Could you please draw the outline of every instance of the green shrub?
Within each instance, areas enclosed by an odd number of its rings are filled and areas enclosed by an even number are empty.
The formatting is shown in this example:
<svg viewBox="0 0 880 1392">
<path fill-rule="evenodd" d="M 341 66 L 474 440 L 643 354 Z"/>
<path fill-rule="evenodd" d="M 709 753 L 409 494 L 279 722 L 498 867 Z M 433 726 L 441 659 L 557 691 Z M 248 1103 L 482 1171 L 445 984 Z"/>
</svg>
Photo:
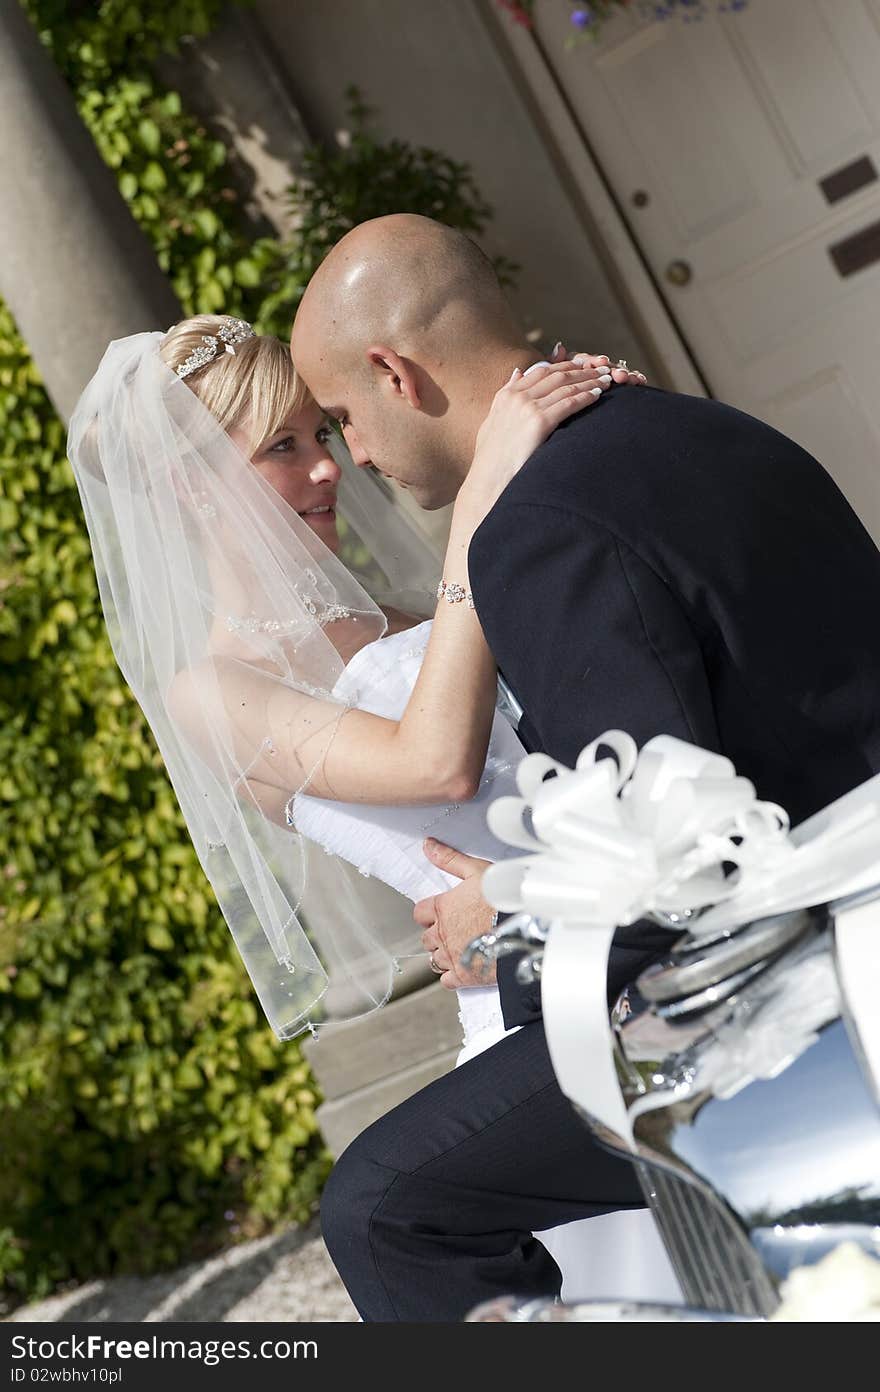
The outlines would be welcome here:
<svg viewBox="0 0 880 1392">
<path fill-rule="evenodd" d="M 229 4 L 229 0 L 176 0 L 171 4 L 147 0 L 44 0 L 23 0 L 23 4 L 59 70 L 72 87 L 99 86 L 122 73 L 139 71 L 162 54 L 177 51 L 181 40 L 188 37 L 203 37 L 210 33 Z M 248 0 L 233 0 L 240 5 Z"/>
<path fill-rule="evenodd" d="M 0 304 L 0 1134 L 0 1285 L 12 1299 L 43 1294 L 62 1281 L 116 1271 L 148 1271 L 191 1257 L 283 1217 L 303 1219 L 312 1211 L 330 1163 L 315 1123 L 316 1090 L 297 1043 L 278 1044 L 267 1027 L 193 850 L 149 729 L 116 668 L 105 632 L 79 500 L 65 453 L 65 434 L 7 309 Z M 69 83 L 98 146 L 188 312 L 212 310 L 244 315 L 285 335 L 305 279 L 337 236 L 365 217 L 407 208 L 478 231 L 488 216 L 465 167 L 394 141 L 381 145 L 366 130 L 366 113 L 353 100 L 354 138 L 349 152 L 312 150 L 305 178 L 291 191 L 305 218 L 301 244 L 252 246 L 238 210 L 225 149 L 150 72 L 145 61 L 187 32 L 205 32 L 223 5 L 185 0 L 173 7 L 108 0 L 97 6 L 28 0 L 26 6 Z"/>
</svg>

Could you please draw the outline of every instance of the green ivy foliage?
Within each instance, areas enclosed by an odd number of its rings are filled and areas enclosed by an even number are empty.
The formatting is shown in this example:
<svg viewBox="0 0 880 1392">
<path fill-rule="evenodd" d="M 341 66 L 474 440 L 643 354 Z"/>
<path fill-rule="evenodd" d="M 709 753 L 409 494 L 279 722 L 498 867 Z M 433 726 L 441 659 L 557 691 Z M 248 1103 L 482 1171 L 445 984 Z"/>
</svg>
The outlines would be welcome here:
<svg viewBox="0 0 880 1392">
<path fill-rule="evenodd" d="M 83 93 L 78 107 L 105 161 L 118 172 L 119 187 L 138 223 L 148 235 L 180 301 L 188 313 L 228 313 L 247 318 L 258 314 L 260 278 L 249 257 L 250 243 L 241 225 L 237 193 L 230 181 L 227 150 L 223 142 L 212 138 L 196 118 L 184 113 L 179 93 L 161 90 L 151 78 L 123 79 L 105 89 L 90 89 Z"/>
<path fill-rule="evenodd" d="M 176 0 L 170 4 L 154 0 L 73 0 L 23 0 L 23 6 L 32 19 L 43 43 L 48 47 L 59 70 L 72 87 L 100 85 L 124 72 L 132 73 L 146 68 L 155 59 L 165 53 L 178 53 L 181 39 L 206 36 L 212 31 L 228 4 L 228 0 Z M 239 5 L 247 0 L 235 0 Z"/>
<path fill-rule="evenodd" d="M 64 432 L 5 308 L 0 316 L 0 524 L 5 541 L 0 569 L 0 1117 L 4 1162 L 0 1169 L 0 1273 L 14 1292 L 38 1294 L 62 1280 L 118 1269 L 151 1270 L 282 1216 L 307 1218 L 330 1166 L 315 1121 L 316 1092 L 297 1044 L 280 1045 L 267 1028 L 202 873 L 146 723 L 122 682 L 107 642 L 78 498 L 64 453 Z"/>
<path fill-rule="evenodd" d="M 314 1120 L 319 1095 L 296 1042 L 280 1045 L 269 1031 L 201 870 L 148 727 L 118 672 L 106 636 L 78 497 L 65 452 L 65 433 L 7 309 L 0 303 L 0 1136 L 0 1286 L 8 1302 L 45 1293 L 67 1281 L 117 1271 L 147 1272 L 206 1252 L 282 1218 L 306 1220 L 331 1165 Z M 368 132 L 368 114 L 352 92 L 352 142 L 346 150 L 314 148 L 291 194 L 302 218 L 302 237 L 282 247 L 264 239 L 253 246 L 240 212 L 225 148 L 149 70 L 149 60 L 188 34 L 205 34 L 224 6 L 221 0 L 178 0 L 174 6 L 123 0 L 24 0 L 27 9 L 75 95 L 78 107 L 186 310 L 239 314 L 286 338 L 295 306 L 310 273 L 338 236 L 362 219 L 399 210 L 419 211 L 478 232 L 489 216 L 465 166 L 394 140 L 383 144 Z"/>
</svg>

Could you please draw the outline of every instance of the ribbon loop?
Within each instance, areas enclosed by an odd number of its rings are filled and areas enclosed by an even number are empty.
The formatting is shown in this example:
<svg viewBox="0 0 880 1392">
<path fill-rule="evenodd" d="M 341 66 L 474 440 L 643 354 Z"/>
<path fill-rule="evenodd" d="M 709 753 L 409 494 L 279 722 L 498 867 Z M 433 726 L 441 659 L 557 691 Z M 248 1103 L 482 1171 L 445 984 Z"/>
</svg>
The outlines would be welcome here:
<svg viewBox="0 0 880 1392">
<path fill-rule="evenodd" d="M 638 748 L 631 736 L 621 730 L 609 730 L 582 750 L 576 762 L 576 770 L 581 770 L 598 764 L 597 754 L 600 747 L 611 749 L 617 764 L 616 781 L 618 790 L 629 780 L 636 766 L 638 755 Z"/>
</svg>

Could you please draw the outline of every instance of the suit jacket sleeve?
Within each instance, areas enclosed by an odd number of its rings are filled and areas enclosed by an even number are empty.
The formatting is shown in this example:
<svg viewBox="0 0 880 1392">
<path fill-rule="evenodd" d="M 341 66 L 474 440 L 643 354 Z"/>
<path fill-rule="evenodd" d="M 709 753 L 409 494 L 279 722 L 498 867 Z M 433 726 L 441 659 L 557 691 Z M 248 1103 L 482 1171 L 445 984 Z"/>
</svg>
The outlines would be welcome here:
<svg viewBox="0 0 880 1392">
<path fill-rule="evenodd" d="M 516 968 L 525 955 L 524 953 L 507 954 L 499 958 L 497 966 L 497 980 L 505 1029 L 510 1029 L 515 1026 L 525 1024 L 540 1018 L 542 1014 L 539 981 L 524 986 L 516 980 Z"/>
<path fill-rule="evenodd" d="M 679 601 L 662 578 L 615 535 L 591 519 L 546 503 L 507 503 L 503 498 L 475 535 L 469 558 L 470 579 L 478 612 L 492 651 L 525 711 L 533 745 L 572 767 L 582 748 L 607 729 L 618 728 L 630 733 L 639 745 L 658 733 L 667 733 L 717 750 L 719 740 L 701 647 Z M 507 959 L 498 975 L 505 1021 L 509 1024 L 535 1019 L 540 1007 L 534 986 L 524 990 L 515 980 L 513 959 Z"/>
</svg>

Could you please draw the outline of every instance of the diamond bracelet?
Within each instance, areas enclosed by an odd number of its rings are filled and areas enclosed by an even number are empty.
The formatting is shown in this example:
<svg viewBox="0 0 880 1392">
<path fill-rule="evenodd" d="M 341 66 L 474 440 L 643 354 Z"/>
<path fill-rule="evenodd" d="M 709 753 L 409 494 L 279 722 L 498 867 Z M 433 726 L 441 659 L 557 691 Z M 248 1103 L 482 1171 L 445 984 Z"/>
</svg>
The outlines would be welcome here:
<svg viewBox="0 0 880 1392">
<path fill-rule="evenodd" d="M 476 609 L 472 594 L 461 585 L 456 583 L 448 583 L 441 579 L 438 585 L 436 595 L 438 600 L 445 598 L 449 604 L 465 602 L 470 609 Z"/>
</svg>

